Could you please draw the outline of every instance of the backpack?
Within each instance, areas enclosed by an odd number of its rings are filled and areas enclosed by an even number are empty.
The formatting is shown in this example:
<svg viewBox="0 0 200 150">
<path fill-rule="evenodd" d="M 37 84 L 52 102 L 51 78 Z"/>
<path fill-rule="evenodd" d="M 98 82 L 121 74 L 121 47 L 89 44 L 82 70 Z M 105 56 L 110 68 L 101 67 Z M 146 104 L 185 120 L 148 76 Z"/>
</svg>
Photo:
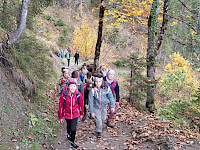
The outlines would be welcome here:
<svg viewBox="0 0 200 150">
<path fill-rule="evenodd" d="M 61 83 L 63 84 L 64 82 L 63 78 L 59 78 L 61 79 Z"/>
<path fill-rule="evenodd" d="M 98 97 L 97 90 L 95 90 L 93 87 L 92 90 L 92 94 L 94 98 L 94 96 L 95 91 L 97 95 L 97 99 Z M 107 90 L 107 96 L 109 94 L 110 88 L 109 86 Z"/>
<path fill-rule="evenodd" d="M 64 103 L 62 108 L 64 109 L 66 101 L 66 98 L 68 94 L 69 94 L 67 88 L 63 93 L 63 97 Z M 79 105 L 80 97 L 79 91 L 76 95 L 77 99 L 77 102 Z"/>
</svg>

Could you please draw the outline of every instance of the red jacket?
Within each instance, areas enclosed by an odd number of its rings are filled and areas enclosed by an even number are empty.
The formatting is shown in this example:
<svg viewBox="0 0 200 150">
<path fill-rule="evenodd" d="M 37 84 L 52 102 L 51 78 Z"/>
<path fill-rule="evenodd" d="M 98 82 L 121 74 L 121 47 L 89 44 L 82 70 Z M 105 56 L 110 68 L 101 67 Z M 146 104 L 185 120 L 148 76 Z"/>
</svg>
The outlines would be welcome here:
<svg viewBox="0 0 200 150">
<path fill-rule="evenodd" d="M 62 108 L 64 103 L 63 96 L 63 92 L 60 98 L 58 114 L 59 119 L 65 118 L 68 119 L 73 119 L 79 117 L 81 114 L 82 116 L 84 111 L 83 102 L 83 97 L 81 93 L 79 91 L 80 99 L 79 103 L 77 102 L 77 98 L 76 96 L 77 92 L 73 93 L 74 94 L 69 94 L 66 96 L 66 100 L 64 109 Z"/>
</svg>

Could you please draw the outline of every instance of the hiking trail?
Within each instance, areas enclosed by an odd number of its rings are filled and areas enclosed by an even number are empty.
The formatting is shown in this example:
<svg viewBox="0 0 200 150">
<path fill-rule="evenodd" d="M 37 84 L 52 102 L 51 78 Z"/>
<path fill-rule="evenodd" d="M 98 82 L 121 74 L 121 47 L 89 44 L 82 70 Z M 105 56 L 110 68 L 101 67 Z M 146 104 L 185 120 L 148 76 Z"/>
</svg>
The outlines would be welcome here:
<svg viewBox="0 0 200 150">
<path fill-rule="evenodd" d="M 101 139 L 96 139 L 96 133 L 94 119 L 89 119 L 89 111 L 87 115 L 87 119 L 83 122 L 79 118 L 77 128 L 77 132 L 75 142 L 79 145 L 80 149 L 89 150 L 100 150 L 104 149 L 117 150 L 121 150 L 125 149 L 130 150 L 189 150 L 199 150 L 200 143 L 194 140 L 195 136 L 190 130 L 186 130 L 182 127 L 177 125 L 175 126 L 171 121 L 165 120 L 161 120 L 159 117 L 148 114 L 145 112 L 140 112 L 137 110 L 127 102 L 126 103 L 125 96 L 127 95 L 123 95 L 123 91 L 120 91 L 121 98 L 120 103 L 120 107 L 116 108 L 116 112 L 113 121 L 116 127 L 112 128 L 108 127 L 104 123 L 102 135 Z M 59 131 L 56 137 L 55 142 L 54 148 L 57 150 L 71 150 L 70 143 L 67 139 L 66 123 L 60 125 Z M 59 61 L 62 59 L 54 55 L 53 58 L 55 62 L 56 68 L 60 70 L 63 66 L 67 65 L 67 61 L 64 57 L 62 61 Z M 56 88 L 49 92 L 54 92 L 55 99 L 52 103 L 53 108 L 54 106 L 55 117 L 57 117 L 57 112 L 58 108 L 59 98 L 56 94 Z M 74 64 L 73 58 L 70 62 L 71 71 L 78 69 Z"/>
</svg>

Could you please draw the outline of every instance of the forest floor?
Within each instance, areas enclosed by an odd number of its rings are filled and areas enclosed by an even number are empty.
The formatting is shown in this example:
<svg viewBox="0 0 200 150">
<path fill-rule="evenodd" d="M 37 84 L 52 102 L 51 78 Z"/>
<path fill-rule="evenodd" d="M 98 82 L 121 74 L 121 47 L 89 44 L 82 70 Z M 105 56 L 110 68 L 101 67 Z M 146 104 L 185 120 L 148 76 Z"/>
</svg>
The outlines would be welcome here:
<svg viewBox="0 0 200 150">
<path fill-rule="evenodd" d="M 121 90 L 121 96 L 120 107 L 116 108 L 116 113 L 113 122 L 116 126 L 112 128 L 107 127 L 105 123 L 104 125 L 101 139 L 96 138 L 95 125 L 94 120 L 88 117 L 84 122 L 80 120 L 78 121 L 76 138 L 75 142 L 79 145 L 81 149 L 90 150 L 99 150 L 104 149 L 117 150 L 121 150 L 125 149 L 130 150 L 189 150 L 200 150 L 200 143 L 198 139 L 193 131 L 180 126 L 173 123 L 167 120 L 163 120 L 158 117 L 148 113 L 144 111 L 141 112 L 137 110 L 132 106 L 125 100 L 125 96 Z M 71 150 L 70 143 L 67 139 L 66 124 L 61 124 L 55 142 L 54 149 L 61 150 Z M 55 65 L 59 68 L 66 65 L 65 62 L 67 62 L 64 58 L 61 62 L 57 56 L 53 57 L 55 61 Z M 58 109 L 59 97 L 56 97 L 56 100 L 52 101 L 52 104 L 55 108 L 55 117 Z M 70 66 L 71 70 L 77 69 L 77 66 L 74 65 L 74 61 L 72 59 Z M 56 91 L 54 88 L 55 93 L 56 95 Z M 89 111 L 88 114 L 89 117 Z"/>
</svg>

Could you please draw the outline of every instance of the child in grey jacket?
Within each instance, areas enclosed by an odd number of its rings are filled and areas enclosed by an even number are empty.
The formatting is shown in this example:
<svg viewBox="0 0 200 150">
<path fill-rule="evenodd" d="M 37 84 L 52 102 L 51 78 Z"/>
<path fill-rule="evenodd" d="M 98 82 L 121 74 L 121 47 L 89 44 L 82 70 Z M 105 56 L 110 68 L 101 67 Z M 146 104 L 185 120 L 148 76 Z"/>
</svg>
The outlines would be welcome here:
<svg viewBox="0 0 200 150">
<path fill-rule="evenodd" d="M 110 91 L 110 87 L 106 87 L 106 85 L 105 85 L 102 77 L 100 76 L 94 78 L 95 82 L 95 87 L 91 89 L 90 88 L 89 95 L 89 109 L 92 118 L 95 118 L 96 123 L 96 127 L 97 137 L 100 138 L 101 138 L 102 128 L 103 123 L 106 119 L 107 113 L 107 103 L 109 99 L 110 103 L 111 111 L 114 112 L 115 110 L 115 105 L 113 95 L 111 89 Z"/>
</svg>

